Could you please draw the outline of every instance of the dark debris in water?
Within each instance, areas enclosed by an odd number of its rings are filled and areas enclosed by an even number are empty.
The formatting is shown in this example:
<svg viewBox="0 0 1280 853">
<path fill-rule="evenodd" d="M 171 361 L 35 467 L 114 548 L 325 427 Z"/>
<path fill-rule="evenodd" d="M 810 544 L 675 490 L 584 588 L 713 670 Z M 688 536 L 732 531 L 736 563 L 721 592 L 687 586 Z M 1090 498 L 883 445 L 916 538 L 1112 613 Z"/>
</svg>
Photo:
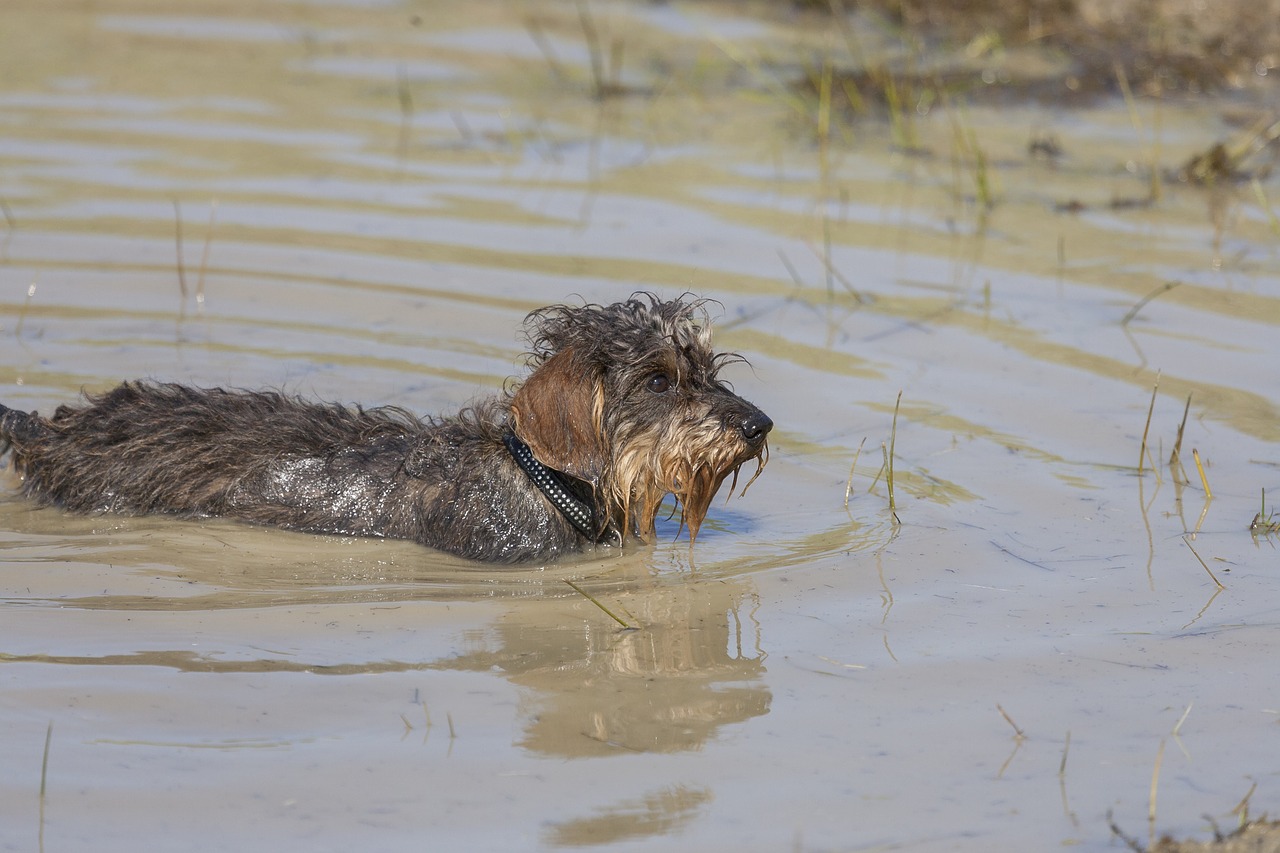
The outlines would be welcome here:
<svg viewBox="0 0 1280 853">
<path fill-rule="evenodd" d="M 1205 819 L 1213 829 L 1213 838 L 1204 840 L 1176 839 L 1169 835 L 1164 835 L 1150 845 L 1145 845 L 1122 829 L 1109 814 L 1108 821 L 1112 834 L 1134 853 L 1280 853 L 1280 821 L 1268 821 L 1266 817 L 1256 820 L 1243 819 L 1237 829 L 1228 833 L 1222 832 L 1213 818 L 1206 814 Z"/>
<path fill-rule="evenodd" d="M 1149 848 L 1149 853 L 1280 853 L 1280 822 L 1259 820 L 1246 823 L 1233 832 L 1224 835 L 1215 830 L 1215 837 L 1211 840 L 1177 840 L 1165 835 Z"/>
<path fill-rule="evenodd" d="M 796 0 L 794 7 L 847 19 L 851 12 L 870 10 L 925 55 L 958 48 L 972 56 L 985 45 L 992 56 L 1029 45 L 1048 49 L 1067 60 L 1067 69 L 1055 78 L 1011 78 L 1005 89 L 1031 98 L 1048 97 L 1058 100 L 1119 93 L 1120 75 L 1131 81 L 1134 91 L 1144 95 L 1196 94 L 1240 88 L 1260 81 L 1280 68 L 1280 4 L 1275 0 L 1222 0 L 1210 4 L 1190 0 L 970 0 L 826 0 Z M 991 80 L 975 75 L 974 87 Z"/>
</svg>

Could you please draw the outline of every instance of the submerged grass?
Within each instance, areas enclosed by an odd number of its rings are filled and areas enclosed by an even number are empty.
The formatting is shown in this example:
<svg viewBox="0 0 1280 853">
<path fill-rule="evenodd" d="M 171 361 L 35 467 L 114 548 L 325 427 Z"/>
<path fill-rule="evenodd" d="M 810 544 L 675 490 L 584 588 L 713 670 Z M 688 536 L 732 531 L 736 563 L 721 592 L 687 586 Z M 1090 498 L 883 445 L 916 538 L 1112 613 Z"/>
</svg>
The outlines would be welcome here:
<svg viewBox="0 0 1280 853">
<path fill-rule="evenodd" d="M 188 295 L 188 291 L 185 272 L 183 241 L 183 223 L 179 199 L 174 198 L 172 202 L 174 212 L 176 265 L 182 301 L 184 305 Z"/>
<path fill-rule="evenodd" d="M 1184 409 L 1184 413 L 1177 430 L 1173 449 L 1170 456 L 1169 465 L 1175 479 L 1180 471 L 1182 478 L 1182 482 L 1187 482 L 1188 478 L 1181 460 L 1181 448 L 1187 422 L 1192 395 L 1188 394 Z"/>
<path fill-rule="evenodd" d="M 1260 534 L 1267 537 L 1280 533 L 1280 519 L 1276 518 L 1274 511 L 1268 512 L 1266 504 L 1266 496 L 1264 487 L 1262 494 L 1261 509 L 1254 517 L 1249 527 L 1250 532 L 1256 537 Z"/>
<path fill-rule="evenodd" d="M 1124 316 L 1121 321 L 1121 326 L 1127 326 L 1147 304 L 1162 295 L 1179 286 L 1182 283 L 1178 281 L 1169 281 L 1149 293 L 1137 302 Z"/>
<path fill-rule="evenodd" d="M 1220 589 L 1226 588 L 1218 579 L 1207 564 L 1191 544 L 1189 537 L 1183 536 L 1184 543 L 1195 557 L 1215 584 Z"/>
<path fill-rule="evenodd" d="M 637 629 L 623 620 L 607 608 L 597 599 L 588 593 L 575 583 L 569 579 L 565 579 L 565 583 L 575 591 L 593 604 L 603 612 L 621 625 L 624 629 L 629 631 Z"/>
<path fill-rule="evenodd" d="M 978 208 L 980 222 L 985 222 L 985 217 L 995 206 L 992 175 L 988 165 L 988 157 L 978 141 L 976 132 L 963 106 L 955 103 L 947 109 L 951 121 L 952 135 L 952 163 L 957 185 L 957 195 L 963 198 L 968 195 L 961 188 L 966 179 L 971 188 L 972 198 Z"/>
<path fill-rule="evenodd" d="M 8 256 L 8 250 L 17 226 L 17 222 L 9 205 L 3 196 L 0 196 L 0 214 L 4 218 L 5 228 L 4 240 L 0 244 L 0 264 L 4 264 Z"/>
<path fill-rule="evenodd" d="M 623 93 L 617 78 L 605 72 L 605 64 L 604 49 L 588 3 L 583 0 L 578 0 L 577 6 L 580 24 L 589 55 L 594 97 L 598 100 Z M 620 69 L 622 45 L 618 38 L 611 43 L 609 65 L 610 69 Z"/>
<path fill-rule="evenodd" d="M 400 113 L 400 122 L 397 137 L 397 163 L 404 164 L 407 158 L 411 140 L 414 111 L 414 101 L 408 81 L 407 73 L 403 64 L 398 64 L 396 70 L 396 92 L 398 105 Z"/>
<path fill-rule="evenodd" d="M 1151 421 L 1157 396 L 1160 379 L 1160 374 L 1158 371 L 1153 388 L 1152 395 L 1144 428 L 1140 447 L 1139 462 L 1137 470 L 1139 475 L 1143 474 L 1147 452 L 1147 446 Z"/>
<path fill-rule="evenodd" d="M 47 728 L 43 753 L 39 794 L 39 818 L 38 837 L 39 849 L 43 851 L 44 843 L 45 812 L 49 758 L 53 726 L 53 720 L 49 721 Z"/>
<path fill-rule="evenodd" d="M 1125 66 L 1117 59 L 1113 66 L 1119 90 L 1122 94 L 1135 132 L 1140 136 L 1145 135 L 1143 123 L 1129 81 Z M 1151 148 L 1148 154 L 1148 197 L 1142 201 L 1153 203 L 1159 200 L 1162 195 L 1159 164 L 1159 131 L 1153 129 Z"/>
<path fill-rule="evenodd" d="M 860 443 L 851 464 L 844 498 L 844 509 L 848 509 L 852 488 L 852 484 L 856 466 L 866 440 L 865 436 Z M 1264 504 L 1265 502 L 1265 492 L 1264 494 Z"/>
<path fill-rule="evenodd" d="M 210 205 L 210 211 L 197 279 L 195 299 L 198 313 L 203 311 L 205 300 L 205 283 L 218 207 L 218 199 L 212 199 Z"/>
<path fill-rule="evenodd" d="M 1212 492 L 1208 483 L 1206 474 L 1197 449 L 1193 448 L 1192 454 L 1205 493 L 1206 499 L 1212 499 Z"/>
<path fill-rule="evenodd" d="M 1149 792 L 1148 815 L 1150 833 L 1154 838 L 1157 815 L 1157 800 L 1159 780 L 1167 738 L 1161 738 L 1153 766 Z"/>
<path fill-rule="evenodd" d="M 1275 237 L 1280 238 L 1280 220 L 1272 208 L 1271 204 L 1261 183 L 1256 176 L 1251 176 L 1250 181 L 1252 191 L 1259 206 L 1266 216 L 1271 230 Z"/>
<path fill-rule="evenodd" d="M 889 509 L 895 524 L 901 524 L 896 512 L 896 507 L 894 485 L 894 462 L 896 443 L 896 429 L 901 400 L 903 391 L 899 391 L 896 399 L 889 443 L 885 457 L 886 479 L 888 493 Z"/>
<path fill-rule="evenodd" d="M 1013 729 L 1015 733 L 1015 737 L 1019 739 L 1026 739 L 1025 732 L 1016 723 L 1004 708 L 997 702 L 996 707 L 1002 717 Z M 1063 764 L 1065 765 L 1065 755 Z"/>
</svg>

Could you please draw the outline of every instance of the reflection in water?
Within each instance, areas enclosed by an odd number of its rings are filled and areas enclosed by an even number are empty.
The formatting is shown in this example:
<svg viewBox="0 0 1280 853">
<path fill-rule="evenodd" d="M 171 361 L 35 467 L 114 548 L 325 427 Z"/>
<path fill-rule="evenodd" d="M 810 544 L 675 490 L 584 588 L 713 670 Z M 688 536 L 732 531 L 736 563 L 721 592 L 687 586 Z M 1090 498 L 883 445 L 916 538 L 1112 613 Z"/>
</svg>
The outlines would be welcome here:
<svg viewBox="0 0 1280 853">
<path fill-rule="evenodd" d="M 463 632 L 464 653 L 437 660 L 333 658 L 308 647 L 305 626 L 295 638 L 303 648 L 277 653 L 252 646 L 237 652 L 202 653 L 188 649 L 117 649 L 96 653 L 0 652 L 0 662 L 83 666 L 162 667 L 185 672 L 220 673 L 308 673 L 320 675 L 355 675 L 436 670 L 498 671 L 515 684 L 535 691 L 520 745 L 535 753 L 568 757 L 602 756 L 625 752 L 673 752 L 700 749 L 720 727 L 767 714 L 772 696 L 760 683 L 766 670 L 753 589 L 748 578 L 696 581 L 690 578 L 643 580 L 624 569 L 642 567 L 644 560 L 621 560 L 602 593 L 638 629 L 620 630 L 582 598 L 567 592 L 552 576 L 544 584 L 527 578 L 528 590 L 498 593 L 513 604 L 495 628 Z M 56 599 L 61 608 L 127 612 L 229 612 L 286 606 L 388 601 L 402 604 L 437 597 L 468 598 L 466 585 L 416 587 L 408 577 L 358 588 L 349 584 L 325 585 L 311 576 L 303 589 L 219 588 L 229 580 L 225 574 L 204 578 L 198 558 L 187 563 L 181 583 L 216 588 L 192 598 L 139 591 L 122 595 L 66 596 Z M 134 575 L 114 574 L 110 582 L 123 585 Z M 212 633 L 225 643 L 226 630 Z"/>
<path fill-rule="evenodd" d="M 553 824 L 547 834 L 547 841 L 558 846 L 580 846 L 605 844 L 630 839 L 666 834 L 691 820 L 702 806 L 712 800 L 712 792 L 707 789 L 676 785 L 655 791 L 637 800 L 623 800 L 593 816 Z"/>
<path fill-rule="evenodd" d="M 395 540 L 299 534 L 216 519 L 191 521 L 158 516 L 74 515 L 55 509 L 39 508 L 13 494 L 0 502 L 0 555 L 6 563 L 23 566 L 25 575 L 48 577 L 42 566 L 55 565 L 69 569 L 69 587 L 55 592 L 45 582 L 33 588 L 44 593 L 20 598 L 23 603 L 113 611 L 210 611 L 315 604 L 385 603 L 570 594 L 559 580 L 597 566 L 589 557 L 546 568 L 496 569 Z M 95 574 L 110 577 L 102 586 L 76 582 Z"/>
<path fill-rule="evenodd" d="M 433 660 L 343 660 L 350 648 L 346 641 L 326 652 L 307 619 L 289 615 L 291 608 L 272 608 L 297 634 L 301 647 L 271 651 L 255 643 L 232 650 L 204 654 L 190 649 L 14 654 L 0 651 L 0 664 L 55 664 L 83 669 L 159 667 L 189 673 L 241 674 L 250 673 L 356 676 L 447 670 L 501 675 L 530 694 L 517 713 L 524 734 L 515 744 L 531 755 L 583 758 L 643 753 L 699 752 L 722 727 L 768 714 L 773 696 L 763 680 L 766 673 L 755 589 L 749 578 L 704 580 L 685 575 L 673 582 L 658 576 L 649 582 L 596 579 L 602 595 L 638 629 L 618 629 L 581 596 L 513 598 L 495 627 L 466 628 L 453 640 L 465 649 L 456 656 Z M 710 788 L 675 783 L 548 826 L 544 840 L 553 846 L 575 846 L 662 836 L 693 821 L 714 797 Z M 146 596 L 109 597 L 127 613 L 149 609 Z M 225 612 L 233 619 L 247 607 L 243 590 L 223 593 L 242 601 Z M 160 608 L 190 619 L 175 599 L 160 599 Z M 236 621 L 206 635 L 227 642 Z M 399 624 L 408 625 L 430 613 L 419 610 Z M 122 636 L 118 642 L 146 641 Z"/>
<path fill-rule="evenodd" d="M 537 690 L 521 745 L 537 753 L 566 757 L 604 756 L 625 752 L 673 752 L 700 748 L 721 726 L 767 714 L 772 696 L 759 682 L 765 671 L 756 621 L 742 606 L 750 595 L 743 581 L 687 585 L 656 590 L 623 602 L 639 631 L 620 631 L 603 621 L 586 621 L 569 612 L 554 626 L 508 621 L 497 630 L 498 648 L 473 650 L 443 665 L 449 668 L 482 671 L 498 668 L 516 684 Z"/>
<path fill-rule="evenodd" d="M 16 655 L 0 652 L 0 663 L 31 663 L 100 666 L 149 666 L 169 668 L 182 672 L 217 673 L 268 673 L 301 672 L 316 674 L 357 675 L 425 670 L 433 668 L 432 664 L 390 661 L 337 664 L 319 664 L 279 659 L 231 660 L 208 657 L 189 651 L 145 651 L 133 653 L 111 654 L 95 656 L 38 654 Z"/>
</svg>

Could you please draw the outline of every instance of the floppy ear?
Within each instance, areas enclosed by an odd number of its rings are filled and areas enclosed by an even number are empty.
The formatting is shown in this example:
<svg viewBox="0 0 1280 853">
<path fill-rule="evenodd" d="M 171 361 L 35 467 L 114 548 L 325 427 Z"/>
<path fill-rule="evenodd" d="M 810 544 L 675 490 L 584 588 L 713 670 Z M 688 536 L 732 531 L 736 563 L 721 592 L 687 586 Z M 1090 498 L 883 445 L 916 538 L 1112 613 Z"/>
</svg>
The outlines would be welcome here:
<svg viewBox="0 0 1280 853">
<path fill-rule="evenodd" d="M 594 371 L 579 364 L 571 350 L 563 350 L 542 363 L 515 392 L 511 402 L 511 416 L 516 436 L 530 447 L 538 461 L 550 468 L 596 484 L 606 466 L 606 449 L 602 429 L 603 407 L 603 384 Z"/>
</svg>

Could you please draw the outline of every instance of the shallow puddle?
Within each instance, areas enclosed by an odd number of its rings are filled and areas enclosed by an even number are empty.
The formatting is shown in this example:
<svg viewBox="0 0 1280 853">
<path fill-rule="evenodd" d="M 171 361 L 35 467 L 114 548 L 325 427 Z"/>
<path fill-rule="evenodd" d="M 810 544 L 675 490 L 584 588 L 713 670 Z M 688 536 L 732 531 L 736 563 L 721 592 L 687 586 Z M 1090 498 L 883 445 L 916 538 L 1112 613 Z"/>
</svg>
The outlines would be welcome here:
<svg viewBox="0 0 1280 853">
<path fill-rule="evenodd" d="M 1255 812 L 1278 809 L 1275 538 L 1248 532 L 1264 489 L 1280 496 L 1280 292 L 1274 179 L 1208 189 L 1167 182 L 1147 205 L 1149 157 L 1172 166 L 1236 132 L 1217 103 L 955 106 L 911 119 L 919 151 L 903 152 L 884 121 L 854 120 L 819 144 L 817 107 L 786 78 L 831 44 L 819 20 L 730 14 L 718 4 L 260 3 L 10 2 L 0 37 L 0 402 L 42 412 L 130 377 L 285 390 L 323 399 L 449 413 L 520 374 L 524 314 L 546 304 L 692 292 L 716 300 L 717 346 L 748 358 L 729 378 L 776 421 L 767 469 L 745 496 L 717 500 L 694 548 L 669 520 L 656 545 L 546 568 L 495 571 L 402 543 L 298 535 L 215 522 L 71 516 L 30 506 L 5 474 L 0 509 L 0 849 L 514 850 L 603 846 L 663 850 L 1116 849 L 1107 818 L 1144 840 L 1153 806 L 1158 831 L 1204 835 L 1251 791 Z M 1062 154 L 1037 159 L 1027 143 L 1050 135 Z M 893 444 L 895 521 L 881 467 Z M 1168 465 L 1189 395 L 1180 467 Z M 1147 456 L 1138 459 L 1156 380 Z"/>
</svg>

